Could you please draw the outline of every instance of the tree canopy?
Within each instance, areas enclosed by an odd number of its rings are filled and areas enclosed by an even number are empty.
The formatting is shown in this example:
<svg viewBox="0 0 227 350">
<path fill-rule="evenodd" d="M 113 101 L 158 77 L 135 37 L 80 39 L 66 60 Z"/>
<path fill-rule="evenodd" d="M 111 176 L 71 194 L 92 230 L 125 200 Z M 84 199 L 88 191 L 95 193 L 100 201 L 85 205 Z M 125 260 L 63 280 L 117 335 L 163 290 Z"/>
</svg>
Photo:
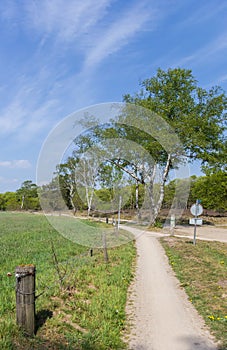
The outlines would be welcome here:
<svg viewBox="0 0 227 350">
<path fill-rule="evenodd" d="M 184 147 L 185 154 L 189 160 L 200 159 L 204 170 L 226 168 L 227 157 L 226 144 L 226 120 L 227 98 L 225 92 L 219 87 L 213 87 L 207 90 L 198 86 L 197 82 L 193 75 L 191 70 L 179 68 L 165 70 L 158 69 L 156 76 L 142 81 L 140 91 L 133 96 L 128 94 L 124 96 L 124 101 L 145 107 L 156 113 L 166 120 L 176 133 L 180 139 Z"/>
<path fill-rule="evenodd" d="M 197 160 L 201 161 L 202 169 L 208 174 L 226 170 L 226 115 L 227 99 L 224 91 L 219 87 L 213 87 L 207 90 L 199 86 L 190 69 L 175 68 L 166 70 L 158 69 L 156 75 L 141 82 L 138 92 L 133 95 L 126 94 L 123 98 L 125 104 L 120 113 L 111 122 L 104 124 L 95 122 L 97 116 L 86 115 L 84 121 L 88 130 L 74 140 L 74 149 L 71 156 L 62 164 L 58 166 L 63 192 L 68 195 L 70 206 L 74 207 L 75 194 L 83 187 L 86 193 L 89 212 L 96 197 L 96 189 L 103 198 L 102 187 L 107 191 L 104 197 L 107 193 L 111 194 L 111 173 L 115 172 L 115 177 L 126 180 L 124 187 L 130 188 L 129 184 L 135 188 L 136 207 L 139 211 L 139 192 L 143 186 L 142 192 L 146 202 L 145 209 L 150 211 L 150 222 L 153 223 L 162 205 L 164 197 L 164 188 L 171 170 L 180 167 L 182 163 Z M 183 207 L 189 190 L 189 180 L 183 184 L 178 182 L 175 184 L 179 191 L 185 194 L 178 193 L 178 197 L 174 201 L 174 205 Z M 94 174 L 88 169 L 90 163 L 93 169 L 96 163 Z M 86 154 L 93 155 L 87 158 Z"/>
</svg>

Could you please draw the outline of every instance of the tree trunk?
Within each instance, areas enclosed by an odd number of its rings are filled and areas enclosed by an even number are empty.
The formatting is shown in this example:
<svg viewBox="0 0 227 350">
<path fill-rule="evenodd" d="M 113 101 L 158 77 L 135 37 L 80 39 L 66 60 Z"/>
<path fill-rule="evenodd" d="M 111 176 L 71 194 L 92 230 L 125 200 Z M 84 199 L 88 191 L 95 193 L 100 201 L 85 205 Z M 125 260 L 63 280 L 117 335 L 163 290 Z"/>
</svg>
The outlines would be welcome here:
<svg viewBox="0 0 227 350">
<path fill-rule="evenodd" d="M 170 167 L 171 160 L 171 156 L 169 153 L 168 156 L 164 171 L 162 179 L 160 186 L 160 192 L 159 199 L 156 205 L 155 204 L 151 210 L 151 216 L 150 225 L 153 225 L 159 212 L 161 208 L 164 197 L 164 190 L 165 182 L 166 182 Z M 154 201 L 153 202 L 154 204 Z"/>
<path fill-rule="evenodd" d="M 25 196 L 24 195 L 22 196 L 21 209 L 23 209 L 24 205 Z"/>
<path fill-rule="evenodd" d="M 73 212 L 74 216 L 77 210 L 77 207 L 76 209 L 75 205 L 73 201 L 73 198 L 75 193 L 73 188 L 73 184 L 70 184 L 69 192 L 70 202 L 71 205 L 73 209 Z"/>
<path fill-rule="evenodd" d="M 139 221 L 141 217 L 139 207 L 139 183 L 137 179 L 136 184 L 136 190 L 135 197 L 136 203 L 136 207 L 137 217 Z"/>
</svg>

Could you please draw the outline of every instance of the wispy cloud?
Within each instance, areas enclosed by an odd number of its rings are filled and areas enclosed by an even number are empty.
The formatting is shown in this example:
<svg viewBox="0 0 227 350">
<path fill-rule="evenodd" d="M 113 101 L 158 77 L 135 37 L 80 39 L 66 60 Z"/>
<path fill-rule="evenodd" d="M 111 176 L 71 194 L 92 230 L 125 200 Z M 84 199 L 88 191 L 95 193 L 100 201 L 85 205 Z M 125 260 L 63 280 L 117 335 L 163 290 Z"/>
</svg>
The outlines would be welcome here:
<svg viewBox="0 0 227 350">
<path fill-rule="evenodd" d="M 185 66 L 183 65 L 189 64 L 195 66 L 199 65 L 205 61 L 211 60 L 217 56 L 218 55 L 223 55 L 223 54 L 227 49 L 227 32 L 223 33 L 213 40 L 208 44 L 194 52 L 193 54 L 186 56 L 175 62 L 171 65 L 178 66 Z"/>
<path fill-rule="evenodd" d="M 155 22 L 154 16 L 154 12 L 152 10 L 148 11 L 148 9 L 140 4 L 132 7 L 124 13 L 123 13 L 112 23 L 106 28 L 104 28 L 100 34 L 96 37 L 90 50 L 87 51 L 85 61 L 85 70 L 91 68 L 96 65 L 100 63 L 107 57 L 115 52 L 119 50 L 131 40 L 145 25 L 149 20 Z"/>
<path fill-rule="evenodd" d="M 6 12 L 4 16 L 13 20 L 15 16 L 18 22 L 16 14 L 15 7 L 23 13 L 24 21 L 17 23 L 18 26 L 22 25 L 27 27 L 29 33 L 41 37 L 41 46 L 45 44 L 49 38 L 54 39 L 51 45 L 58 44 L 55 49 L 59 50 L 59 45 L 61 45 L 61 50 L 65 50 L 70 46 L 70 50 L 79 51 L 85 55 L 85 67 L 89 68 L 101 62 L 102 60 L 120 49 L 130 41 L 144 26 L 149 21 L 150 28 L 154 27 L 159 17 L 158 8 L 156 1 L 141 0 L 140 2 L 133 1 L 125 7 L 125 10 L 120 12 L 115 11 L 113 17 L 110 6 L 115 4 L 115 0 L 100 0 L 95 2 L 91 0 L 86 0 L 82 1 L 78 0 L 67 2 L 60 0 L 51 1 L 46 0 L 24 2 L 22 8 L 18 3 L 14 1 Z"/>
<path fill-rule="evenodd" d="M 0 4 L 0 9 L 4 10 L 0 16 L 11 25 L 23 31 L 27 31 L 27 35 L 33 38 L 37 44 L 31 53 L 26 63 L 23 63 L 22 77 L 14 77 L 14 93 L 10 99 L 8 95 L 6 102 L 1 101 L 0 112 L 0 135 L 16 134 L 21 140 L 30 139 L 46 127 L 51 127 L 55 116 L 56 121 L 60 108 L 59 103 L 62 99 L 62 95 L 67 94 L 67 100 L 82 100 L 89 101 L 89 84 L 91 70 L 99 64 L 110 55 L 120 50 L 132 40 L 139 32 L 144 30 L 149 22 L 149 28 L 155 25 L 158 15 L 149 1 L 145 0 L 139 2 L 133 2 L 129 5 L 123 7 L 124 11 L 119 12 L 115 10 L 112 14 L 110 5 L 114 5 L 115 0 L 100 0 L 96 2 L 89 0 L 82 1 L 78 0 L 67 2 L 60 0 L 51 1 L 47 0 L 25 1 L 20 4 L 16 1 L 10 1 L 9 6 L 5 10 Z M 70 53 L 66 50 L 74 51 L 75 59 L 77 58 L 76 53 L 80 55 L 80 66 L 67 77 L 68 68 L 63 58 Z M 79 89 L 86 85 L 86 89 Z M 18 13 L 23 13 L 19 17 Z"/>
<path fill-rule="evenodd" d="M 45 0 L 38 0 L 40 1 L 25 2 L 25 13 L 28 27 L 35 29 L 40 34 L 47 38 L 54 35 L 57 40 L 64 44 L 68 42 L 71 42 L 88 32 L 106 13 L 108 8 L 113 0 L 98 0 L 100 1 L 85 0 L 81 1 L 77 0 L 65 2 L 64 0 L 57 0 L 53 1 Z"/>
<path fill-rule="evenodd" d="M 192 26 L 198 24 L 205 23 L 203 22 L 209 21 L 213 18 L 215 20 L 219 13 L 225 11 L 227 8 L 227 3 L 223 1 L 216 2 L 212 1 L 205 1 L 204 3 L 199 6 L 195 7 L 194 11 L 191 12 L 189 16 L 185 17 L 187 18 L 182 21 L 179 21 L 178 25 L 179 27 Z"/>
<path fill-rule="evenodd" d="M 20 169 L 26 169 L 31 167 L 31 163 L 27 160 L 8 160 L 4 161 L 0 161 L 0 167 L 15 169 L 15 168 Z"/>
<path fill-rule="evenodd" d="M 16 133 L 21 139 L 31 139 L 47 126 L 50 121 L 47 117 L 51 116 L 53 112 L 52 111 L 56 106 L 57 102 L 54 100 L 49 100 L 45 101 L 39 106 L 35 96 L 31 93 L 24 92 L 21 91 L 0 111 L 0 134 L 7 135 Z"/>
</svg>

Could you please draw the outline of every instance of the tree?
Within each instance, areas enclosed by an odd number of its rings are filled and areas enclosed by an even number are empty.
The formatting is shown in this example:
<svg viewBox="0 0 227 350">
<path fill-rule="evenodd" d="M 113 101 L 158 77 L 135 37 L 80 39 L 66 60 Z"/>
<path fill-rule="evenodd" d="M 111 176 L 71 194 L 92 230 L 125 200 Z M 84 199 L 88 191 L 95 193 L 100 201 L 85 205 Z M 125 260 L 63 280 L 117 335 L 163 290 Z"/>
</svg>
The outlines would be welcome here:
<svg viewBox="0 0 227 350">
<path fill-rule="evenodd" d="M 76 176 L 75 171 L 78 160 L 73 157 L 68 157 L 67 161 L 64 163 L 58 165 L 57 168 L 57 173 L 59 177 L 59 186 L 60 184 L 61 193 L 65 201 L 67 206 L 71 209 L 73 209 L 74 214 L 74 216 L 78 208 L 78 205 L 76 204 L 75 197 L 77 195 L 76 182 Z"/>
<path fill-rule="evenodd" d="M 55 176 L 49 183 L 44 185 L 39 188 L 39 196 L 41 205 L 43 210 L 46 211 L 60 211 L 65 209 L 66 205 L 60 191 L 59 180 L 58 176 Z"/>
<path fill-rule="evenodd" d="M 158 165 L 162 167 L 162 175 L 159 199 L 155 207 L 153 218 L 155 218 L 157 213 L 160 209 L 164 196 L 164 187 L 170 171 L 174 167 L 173 162 L 175 160 L 175 167 L 187 157 L 187 161 L 200 160 L 203 167 L 207 169 L 210 166 L 216 164 L 223 166 L 223 159 L 226 155 L 225 141 L 227 99 L 223 90 L 219 87 L 214 87 L 207 91 L 198 86 L 196 81 L 192 74 L 191 70 L 178 68 L 165 71 L 158 69 L 156 76 L 145 80 L 141 83 L 141 90 L 135 96 L 125 95 L 123 101 L 144 107 L 161 116 L 170 126 L 175 133 L 179 138 L 184 151 L 179 153 L 175 149 L 171 150 L 171 146 L 168 150 L 162 148 L 158 142 L 149 138 L 144 138 L 145 134 L 143 131 L 139 133 L 139 141 L 142 140 L 142 144 L 151 154 L 156 161 Z M 137 122 L 138 130 L 131 130 L 131 138 L 138 139 L 138 131 L 140 127 L 141 120 Z M 120 121 L 127 124 L 127 111 L 125 115 Z M 147 123 L 152 122 L 146 115 Z"/>
<path fill-rule="evenodd" d="M 196 159 L 200 160 L 204 169 L 210 169 L 215 173 L 217 165 L 224 170 L 226 162 L 226 140 L 225 136 L 227 99 L 223 90 L 219 87 L 214 87 L 208 90 L 199 87 L 196 80 L 192 74 L 191 70 L 176 68 L 165 71 L 158 69 L 156 76 L 145 80 L 141 83 L 139 92 L 133 96 L 129 95 L 124 96 L 125 107 L 121 111 L 113 120 L 105 124 L 97 122 L 95 116 L 85 115 L 85 124 L 87 124 L 87 132 L 74 140 L 76 150 L 73 156 L 84 159 L 79 168 L 83 168 L 82 164 L 84 162 L 84 173 L 80 169 L 78 178 L 83 188 L 94 188 L 98 181 L 103 187 L 106 180 L 111 179 L 108 173 L 111 169 L 118 169 L 120 174 L 124 174 L 127 181 L 131 180 L 136 187 L 135 193 L 136 197 L 135 201 L 137 210 L 139 211 L 139 196 L 138 191 L 141 184 L 144 188 L 144 200 L 146 204 L 143 209 L 149 210 L 150 223 L 153 224 L 163 202 L 165 185 L 168 179 L 171 170 L 176 169 L 184 162 L 190 162 Z M 92 174 L 88 184 L 88 168 L 86 164 L 87 160 L 82 155 L 91 152 L 94 148 L 98 164 L 103 163 L 106 168 L 95 167 L 95 179 Z M 86 194 L 88 201 L 88 208 L 95 192 L 86 190 Z M 187 181 L 182 188 L 188 187 Z M 180 206 L 184 206 L 181 197 Z M 101 182 L 101 174 L 104 180 Z"/>
<path fill-rule="evenodd" d="M 4 202 L 3 210 L 19 210 L 20 208 L 20 203 L 19 203 L 17 194 L 14 192 L 7 192 L 3 194 L 3 198 Z"/>
<path fill-rule="evenodd" d="M 194 198 L 194 191 L 192 195 L 192 188 L 193 190 L 197 179 L 196 176 L 191 176 L 190 178 L 180 179 L 175 179 L 171 181 L 165 186 L 165 190 L 164 199 L 162 204 L 162 208 L 166 208 L 170 209 L 172 206 L 176 207 L 180 209 L 185 209 L 189 208 L 192 204 L 194 204 L 197 198 L 198 197 Z M 177 185 L 179 190 L 177 196 L 175 196 L 176 187 Z M 190 191 L 188 195 L 188 189 L 190 186 Z"/>
<path fill-rule="evenodd" d="M 75 172 L 78 192 L 82 198 L 86 198 L 87 208 L 87 213 L 88 217 L 92 208 L 92 203 L 94 195 L 99 165 L 99 163 L 95 157 L 91 154 L 87 153 L 85 157 L 81 157 L 77 166 L 76 167 Z"/>
<path fill-rule="evenodd" d="M 227 195 L 226 197 L 227 189 L 227 176 L 226 172 L 219 171 L 213 174 L 206 176 L 199 177 L 194 184 L 192 191 L 192 197 L 200 199 L 205 209 L 212 209 L 221 212 L 227 211 Z"/>
<path fill-rule="evenodd" d="M 31 209 L 35 210 L 40 209 L 39 201 L 38 196 L 38 191 L 37 193 L 38 188 L 36 184 L 34 184 L 31 180 L 27 180 L 22 183 L 21 188 L 16 191 L 17 194 L 19 198 L 20 204 L 21 209 Z"/>
<path fill-rule="evenodd" d="M 0 210 L 2 211 L 6 210 L 6 203 L 5 194 L 0 193 Z"/>
</svg>

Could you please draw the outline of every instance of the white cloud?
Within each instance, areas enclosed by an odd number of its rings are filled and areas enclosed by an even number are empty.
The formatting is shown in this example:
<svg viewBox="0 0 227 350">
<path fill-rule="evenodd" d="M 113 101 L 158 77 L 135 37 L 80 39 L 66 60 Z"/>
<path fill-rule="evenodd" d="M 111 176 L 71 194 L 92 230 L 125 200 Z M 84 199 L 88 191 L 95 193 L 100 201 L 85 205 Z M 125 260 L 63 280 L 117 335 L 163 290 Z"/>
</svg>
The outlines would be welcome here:
<svg viewBox="0 0 227 350">
<path fill-rule="evenodd" d="M 35 31 L 42 36 L 41 42 L 45 43 L 51 35 L 57 45 L 53 48 L 53 41 L 48 42 L 52 48 L 48 48 L 48 59 L 44 54 L 44 47 L 40 46 L 32 53 L 20 75 L 14 77 L 15 84 L 12 88 L 8 87 L 9 91 L 5 105 L 2 98 L 0 112 L 0 135 L 7 135 L 14 134 L 22 141 L 31 139 L 41 131 L 52 126 L 53 120 L 58 121 L 59 115 L 65 107 L 60 102 L 64 93 L 68 101 L 76 97 L 77 104 L 82 100 L 89 104 L 90 84 L 90 70 L 111 54 L 118 51 L 132 39 L 139 31 L 144 29 L 144 25 L 150 20 L 154 23 L 154 10 L 148 10 L 147 2 L 142 1 L 134 6 L 130 5 L 123 6 L 125 12 L 111 12 L 111 5 L 115 0 L 100 0 L 96 2 L 89 0 L 82 1 L 78 0 L 67 2 L 60 0 L 51 1 L 46 0 L 22 2 L 21 9 L 15 0 L 3 16 L 9 18 L 14 25 L 25 25 L 29 35 L 34 36 Z M 59 54 L 63 59 L 68 42 L 72 50 L 83 52 L 85 59 L 84 68 L 67 78 L 67 66 L 64 62 L 59 64 L 61 69 L 57 69 Z M 79 107 L 74 103 L 73 109 Z M 24 16 L 17 16 L 21 12 Z"/>
<path fill-rule="evenodd" d="M 0 110 L 0 135 L 7 135 L 16 134 L 21 140 L 29 140 L 50 124 L 50 117 L 53 113 L 53 109 L 57 113 L 58 103 L 57 98 L 49 98 L 48 94 L 44 95 L 44 100 L 41 100 L 46 88 L 45 83 L 47 84 L 47 90 L 48 88 L 48 76 L 42 79 L 37 76 L 28 76 L 25 81 L 19 78 L 18 81 L 18 89 L 15 94 Z"/>
<path fill-rule="evenodd" d="M 41 0 L 37 1 L 30 1 L 24 2 L 22 6 L 17 4 L 14 0 L 14 6 L 10 6 L 11 10 L 7 12 L 12 21 L 13 17 L 18 23 L 18 15 L 16 15 L 15 6 L 18 6 L 18 11 L 23 13 L 24 21 L 16 24 L 26 26 L 29 34 L 34 36 L 34 33 L 42 37 L 40 44 L 41 48 L 49 38 L 54 39 L 54 41 L 47 44 L 52 46 L 54 42 L 59 44 L 54 48 L 58 50 L 61 44 L 61 51 L 70 46 L 76 52 L 83 52 L 85 55 L 85 64 L 86 68 L 90 67 L 99 63 L 110 54 L 116 52 L 129 42 L 132 37 L 139 32 L 149 20 L 151 28 L 158 19 L 162 10 L 157 10 L 161 3 L 156 1 L 141 0 L 140 2 L 133 1 L 122 7 L 121 11 L 111 11 L 111 5 L 115 3 L 115 0 L 99 0 L 95 2 L 92 0 L 73 0 L 66 2 L 63 0 L 57 0 L 53 1 L 47 0 Z"/>
<path fill-rule="evenodd" d="M 222 1 L 218 2 L 215 2 L 211 1 L 211 2 L 206 1 L 202 4 L 196 8 L 190 14 L 186 19 L 181 22 L 178 23 L 178 25 L 182 30 L 182 27 L 187 26 L 194 26 L 198 23 L 200 24 L 203 22 L 209 21 L 213 18 L 215 20 L 220 12 L 221 12 L 225 11 L 227 7 L 227 3 Z"/>
<path fill-rule="evenodd" d="M 90 50 L 87 51 L 87 56 L 85 60 L 85 70 L 91 68 L 99 63 L 111 54 L 121 49 L 124 45 L 128 44 L 129 40 L 142 29 L 149 20 L 155 22 L 154 17 L 154 13 L 152 10 L 148 11 L 148 9 L 140 4 L 131 8 L 124 13 L 119 17 L 111 24 L 107 28 L 103 28 L 102 33 L 96 37 Z"/>
<path fill-rule="evenodd" d="M 0 161 L 0 167 L 11 168 L 11 169 L 13 168 L 22 169 L 26 169 L 31 167 L 31 163 L 27 160 L 8 160 L 6 161 Z"/>
<path fill-rule="evenodd" d="M 196 66 L 197 66 L 205 61 L 208 62 L 208 60 L 213 60 L 217 55 L 221 55 L 226 51 L 227 47 L 227 33 L 223 33 L 220 35 L 214 40 L 208 44 L 198 50 L 192 54 L 184 57 L 173 64 L 171 65 L 174 66 L 182 66 L 186 64 L 190 64 Z"/>
<path fill-rule="evenodd" d="M 4 108 L 0 115 L 0 134 L 7 135 L 16 133 L 22 141 L 23 139 L 27 140 L 32 138 L 47 126 L 49 122 L 48 119 L 52 105 L 54 105 L 54 101 L 50 101 L 44 102 L 42 106 L 33 108 L 26 105 L 22 102 L 16 100 L 11 102 L 9 105 Z"/>
<path fill-rule="evenodd" d="M 62 42 L 70 42 L 89 31 L 105 14 L 112 1 L 110 0 L 98 0 L 100 1 L 85 0 L 81 1 L 77 0 L 72 1 L 58 0 L 51 1 L 47 0 L 40 0 L 31 2 L 29 1 L 25 3 L 25 10 L 28 26 L 34 28 L 39 33 L 45 36 L 54 35 Z"/>
</svg>

